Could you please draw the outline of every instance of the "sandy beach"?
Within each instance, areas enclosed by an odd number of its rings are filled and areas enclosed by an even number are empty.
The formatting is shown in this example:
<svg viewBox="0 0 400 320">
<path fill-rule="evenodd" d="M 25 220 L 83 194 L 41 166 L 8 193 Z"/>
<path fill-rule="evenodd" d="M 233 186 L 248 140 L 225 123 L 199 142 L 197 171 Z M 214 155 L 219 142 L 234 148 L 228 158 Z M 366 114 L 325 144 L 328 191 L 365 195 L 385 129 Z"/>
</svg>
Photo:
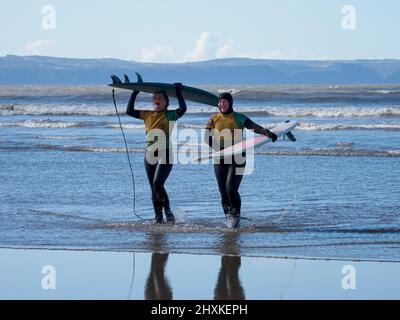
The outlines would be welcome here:
<svg viewBox="0 0 400 320">
<path fill-rule="evenodd" d="M 189 299 L 204 300 L 224 299 L 232 300 L 241 299 L 252 300 L 331 299 L 349 300 L 358 299 L 400 299 L 400 283 L 397 278 L 400 271 L 400 263 L 396 262 L 302 259 L 290 259 L 189 254 L 176 254 L 160 253 L 60 250 L 14 249 L 2 248 L 0 252 L 1 261 L 0 272 L 0 299 L 74 299 L 116 299 L 123 300 L 164 299 L 185 300 Z"/>
</svg>

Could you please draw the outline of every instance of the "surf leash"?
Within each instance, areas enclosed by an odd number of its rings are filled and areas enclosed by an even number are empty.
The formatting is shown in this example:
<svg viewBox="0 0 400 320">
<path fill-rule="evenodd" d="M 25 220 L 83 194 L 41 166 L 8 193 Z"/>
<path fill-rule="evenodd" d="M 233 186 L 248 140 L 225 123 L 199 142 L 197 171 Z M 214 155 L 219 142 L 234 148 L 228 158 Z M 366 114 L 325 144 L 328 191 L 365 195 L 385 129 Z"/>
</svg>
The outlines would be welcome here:
<svg viewBox="0 0 400 320">
<path fill-rule="evenodd" d="M 125 146 L 125 149 L 127 157 L 131 175 L 133 192 L 133 214 L 141 220 L 145 220 L 143 218 L 139 216 L 136 212 L 136 197 L 135 182 L 132 165 L 131 162 L 126 137 L 123 129 L 122 124 L 119 113 L 117 108 L 115 96 L 115 89 L 112 89 L 112 96 L 115 109 L 118 118 L 119 124 L 122 134 Z"/>
</svg>

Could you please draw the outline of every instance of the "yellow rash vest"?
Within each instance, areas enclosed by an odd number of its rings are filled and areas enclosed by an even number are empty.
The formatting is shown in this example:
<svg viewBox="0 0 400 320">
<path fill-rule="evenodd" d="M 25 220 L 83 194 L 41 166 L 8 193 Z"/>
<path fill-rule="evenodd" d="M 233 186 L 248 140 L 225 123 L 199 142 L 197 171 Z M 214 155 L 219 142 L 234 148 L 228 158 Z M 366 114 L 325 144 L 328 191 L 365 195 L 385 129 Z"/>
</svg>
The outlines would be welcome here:
<svg viewBox="0 0 400 320">
<path fill-rule="evenodd" d="M 153 144 L 157 143 L 158 148 L 162 149 L 169 148 L 171 144 L 170 139 L 170 133 L 171 135 L 176 119 L 177 121 L 180 117 L 175 110 L 167 110 L 158 112 L 154 111 L 141 110 L 139 116 L 144 122 L 146 134 L 146 141 L 147 149 L 150 149 Z M 158 131 L 161 130 L 162 132 Z"/>
<path fill-rule="evenodd" d="M 232 145 L 241 141 L 242 137 L 243 130 L 245 126 L 244 123 L 248 118 L 244 115 L 234 111 L 228 114 L 218 113 L 212 114 L 207 123 L 206 129 L 214 130 L 212 134 L 218 145 L 219 142 L 220 149 L 226 148 Z"/>
</svg>

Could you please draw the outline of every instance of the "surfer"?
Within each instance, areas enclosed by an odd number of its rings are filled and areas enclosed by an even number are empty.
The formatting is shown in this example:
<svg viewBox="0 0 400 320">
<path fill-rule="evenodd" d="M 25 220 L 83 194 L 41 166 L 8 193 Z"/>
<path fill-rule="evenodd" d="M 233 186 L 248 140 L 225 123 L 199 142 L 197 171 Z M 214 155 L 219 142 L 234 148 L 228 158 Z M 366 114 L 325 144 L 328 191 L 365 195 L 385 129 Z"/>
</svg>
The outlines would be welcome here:
<svg viewBox="0 0 400 320">
<path fill-rule="evenodd" d="M 181 92 L 183 87 L 181 83 L 175 83 L 176 95 L 179 105 L 178 109 L 172 110 L 167 110 L 169 103 L 169 98 L 165 92 L 161 91 L 154 93 L 152 99 L 153 107 L 153 111 L 141 110 L 135 110 L 134 105 L 139 91 L 134 91 L 131 95 L 129 102 L 127 106 L 126 114 L 133 117 L 144 121 L 146 134 L 146 151 L 144 159 L 144 164 L 149 183 L 151 188 L 153 205 L 155 214 L 155 223 L 164 223 L 163 216 L 163 209 L 165 214 L 167 223 L 174 224 L 175 218 L 171 210 L 168 195 L 165 189 L 164 185 L 172 169 L 173 163 L 173 155 L 170 137 L 175 121 L 184 115 L 187 109 L 186 104 Z"/>
<path fill-rule="evenodd" d="M 241 139 L 244 127 L 257 133 L 270 137 L 274 143 L 277 138 L 276 134 L 256 124 L 245 115 L 238 113 L 233 110 L 233 98 L 231 94 L 227 92 L 219 95 L 218 104 L 219 113 L 213 114 L 209 119 L 206 126 L 205 141 L 212 148 L 217 151 L 224 149 L 238 142 L 237 139 Z M 214 170 L 218 185 L 221 198 L 222 207 L 226 218 L 228 227 L 235 228 L 239 226 L 240 219 L 241 201 L 240 195 L 238 191 L 243 176 L 243 172 L 246 164 L 245 157 L 243 153 L 242 161 L 238 161 L 234 156 L 228 158 L 219 159 L 219 163 L 214 163 Z M 226 134 L 220 135 L 221 132 L 227 132 L 228 129 L 228 137 Z"/>
</svg>

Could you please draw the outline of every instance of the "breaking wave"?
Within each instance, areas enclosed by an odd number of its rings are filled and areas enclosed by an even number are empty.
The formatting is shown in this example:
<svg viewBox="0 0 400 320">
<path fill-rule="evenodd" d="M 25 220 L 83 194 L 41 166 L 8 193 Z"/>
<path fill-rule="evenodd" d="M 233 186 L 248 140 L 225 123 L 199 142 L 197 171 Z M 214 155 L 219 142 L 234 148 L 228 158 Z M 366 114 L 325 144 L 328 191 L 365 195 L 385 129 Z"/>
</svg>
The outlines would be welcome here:
<svg viewBox="0 0 400 320">
<path fill-rule="evenodd" d="M 15 126 L 30 128 L 74 128 L 83 126 L 83 124 L 82 123 L 74 122 L 66 122 L 54 121 L 50 119 L 43 119 L 35 121 L 31 120 L 27 120 L 16 122 L 6 123 L 8 122 L 2 123 L 0 121 L 0 127 L 17 127 Z"/>
<path fill-rule="evenodd" d="M 261 156 L 265 155 L 272 156 L 329 156 L 364 157 L 400 157 L 400 149 L 379 150 L 358 148 L 352 148 L 353 143 L 348 142 L 346 143 L 340 143 L 336 144 L 336 147 L 328 148 L 278 149 L 280 150 L 264 148 L 256 150 L 255 154 Z M 39 145 L 21 146 L 13 146 L 1 145 L 0 149 L 5 150 L 45 150 L 71 152 L 108 153 L 124 153 L 127 151 L 122 147 L 114 147 L 82 145 L 78 146 L 72 145 L 38 144 Z M 193 159 L 208 152 L 204 150 L 196 148 L 191 149 L 192 153 L 188 154 L 188 146 L 200 147 L 200 144 L 191 143 L 191 144 L 180 143 L 175 149 L 175 153 L 184 155 L 186 161 L 188 156 Z M 145 147 L 132 147 L 128 149 L 130 153 L 145 153 Z M 178 161 L 180 158 L 178 155 Z"/>
<path fill-rule="evenodd" d="M 240 106 L 236 107 L 236 111 L 245 113 L 265 116 L 288 117 L 344 118 L 400 118 L 400 106 L 386 107 L 355 107 L 351 106 L 345 107 L 289 107 L 285 106 L 279 107 L 275 106 L 271 107 L 266 105 L 257 107 L 247 106 Z M 9 115 L 74 115 L 99 116 L 115 116 L 115 109 L 110 105 L 59 105 L 43 104 L 11 105 L 0 105 L 0 115 L 6 116 Z M 218 110 L 214 107 L 193 107 L 189 106 L 188 114 L 207 114 L 214 113 Z M 125 115 L 125 107 L 118 109 L 121 115 Z"/>
</svg>

